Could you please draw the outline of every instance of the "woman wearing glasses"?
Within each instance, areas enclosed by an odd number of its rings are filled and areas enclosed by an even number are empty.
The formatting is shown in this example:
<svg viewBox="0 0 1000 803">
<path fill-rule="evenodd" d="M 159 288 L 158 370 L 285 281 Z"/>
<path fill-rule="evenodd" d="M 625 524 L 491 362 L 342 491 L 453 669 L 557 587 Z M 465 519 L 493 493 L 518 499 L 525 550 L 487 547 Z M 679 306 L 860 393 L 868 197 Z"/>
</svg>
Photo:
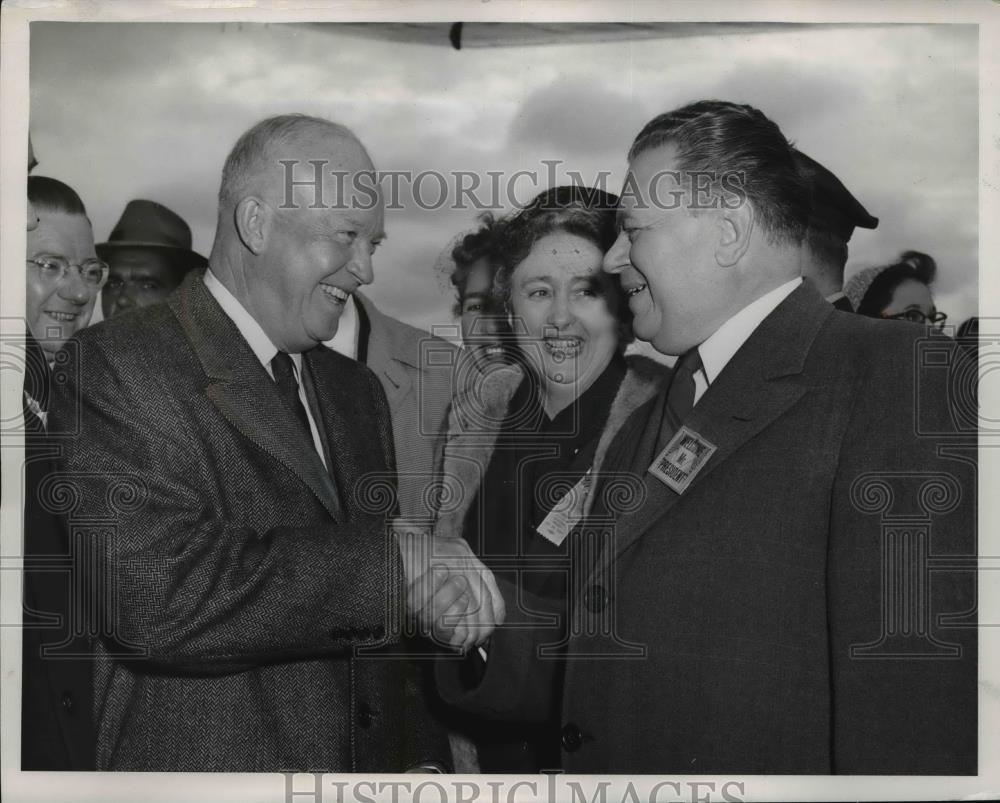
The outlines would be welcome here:
<svg viewBox="0 0 1000 803">
<path fill-rule="evenodd" d="M 895 264 L 865 269 L 856 274 L 847 282 L 844 291 L 858 314 L 876 318 L 905 320 L 920 324 L 929 324 L 941 329 L 946 319 L 946 314 L 936 310 L 930 288 L 936 274 L 936 262 L 929 256 L 919 252 L 909 251 L 902 254 L 899 261 Z"/>
<path fill-rule="evenodd" d="M 92 668 L 89 659 L 73 657 L 88 654 L 89 648 L 77 611 L 71 605 L 71 588 L 87 589 L 85 577 L 68 578 L 65 573 L 39 570 L 73 553 L 64 523 L 46 497 L 58 488 L 47 480 L 55 470 L 46 433 L 49 383 L 53 374 L 73 369 L 73 355 L 62 349 L 67 339 L 89 323 L 97 296 L 107 276 L 108 267 L 97 259 L 91 225 L 79 196 L 69 186 L 48 177 L 28 177 L 28 199 L 37 217 L 37 224 L 27 232 L 25 381 L 23 391 L 25 432 L 25 499 L 24 522 L 25 551 L 22 710 L 22 770 L 85 770 L 94 768 L 94 738 L 90 716 L 92 700 Z M 62 625 L 41 624 L 33 611 L 59 615 Z M 55 657 L 42 655 L 45 646 L 63 654 Z"/>
</svg>

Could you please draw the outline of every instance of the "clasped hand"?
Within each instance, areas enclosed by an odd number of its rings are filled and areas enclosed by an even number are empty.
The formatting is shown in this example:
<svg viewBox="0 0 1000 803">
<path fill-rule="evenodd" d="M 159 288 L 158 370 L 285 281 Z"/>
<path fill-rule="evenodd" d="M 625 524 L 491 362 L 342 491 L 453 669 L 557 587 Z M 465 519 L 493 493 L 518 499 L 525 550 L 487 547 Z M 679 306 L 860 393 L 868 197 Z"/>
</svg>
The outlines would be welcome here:
<svg viewBox="0 0 1000 803">
<path fill-rule="evenodd" d="M 400 548 L 407 584 L 407 607 L 425 631 L 437 641 L 465 651 L 484 642 L 496 626 L 502 623 L 505 615 L 504 602 L 492 573 L 474 554 L 464 539 L 433 534 L 425 527 L 412 524 L 397 518 L 393 523 L 393 530 Z"/>
</svg>

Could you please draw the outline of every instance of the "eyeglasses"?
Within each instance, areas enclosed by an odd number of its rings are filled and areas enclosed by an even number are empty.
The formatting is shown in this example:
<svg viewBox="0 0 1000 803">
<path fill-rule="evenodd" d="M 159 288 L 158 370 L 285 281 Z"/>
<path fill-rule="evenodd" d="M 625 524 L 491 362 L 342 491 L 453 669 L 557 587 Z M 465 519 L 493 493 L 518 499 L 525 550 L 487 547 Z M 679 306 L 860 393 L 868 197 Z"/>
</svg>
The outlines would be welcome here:
<svg viewBox="0 0 1000 803">
<path fill-rule="evenodd" d="M 78 264 L 71 263 L 63 257 L 46 255 L 27 260 L 28 265 L 34 265 L 38 272 L 40 278 L 47 283 L 55 283 L 63 279 L 71 268 L 75 268 L 86 285 L 100 289 L 108 278 L 109 266 L 99 259 L 90 259 Z"/>
<path fill-rule="evenodd" d="M 947 314 L 942 312 L 935 312 L 929 315 L 925 315 L 921 310 L 915 309 L 911 309 L 900 313 L 892 315 L 883 315 L 882 317 L 886 319 L 903 320 L 919 324 L 929 324 L 935 326 L 935 328 L 942 328 L 947 318 Z"/>
</svg>

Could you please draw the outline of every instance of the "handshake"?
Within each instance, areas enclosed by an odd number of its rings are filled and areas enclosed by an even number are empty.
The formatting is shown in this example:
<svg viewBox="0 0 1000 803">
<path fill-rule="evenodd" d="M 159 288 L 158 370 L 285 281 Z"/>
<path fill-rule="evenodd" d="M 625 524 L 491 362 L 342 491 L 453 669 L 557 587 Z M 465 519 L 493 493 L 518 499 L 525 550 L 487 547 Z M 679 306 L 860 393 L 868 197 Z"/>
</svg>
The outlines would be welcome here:
<svg viewBox="0 0 1000 803">
<path fill-rule="evenodd" d="M 463 652 L 486 641 L 496 626 L 502 624 L 505 616 L 505 605 L 492 573 L 473 553 L 464 538 L 434 535 L 428 527 L 396 518 L 392 524 L 392 530 L 397 540 L 406 577 L 408 610 L 435 641 L 458 648 Z"/>
</svg>

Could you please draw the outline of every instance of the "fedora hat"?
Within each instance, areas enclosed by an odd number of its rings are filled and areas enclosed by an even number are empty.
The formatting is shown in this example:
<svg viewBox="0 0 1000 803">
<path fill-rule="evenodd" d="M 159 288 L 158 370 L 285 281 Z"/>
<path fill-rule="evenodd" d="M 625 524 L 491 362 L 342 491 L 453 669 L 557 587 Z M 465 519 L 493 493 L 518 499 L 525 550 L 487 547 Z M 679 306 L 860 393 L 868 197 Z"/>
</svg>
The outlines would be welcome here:
<svg viewBox="0 0 1000 803">
<path fill-rule="evenodd" d="M 192 237 L 190 227 L 181 217 L 167 207 L 153 201 L 137 199 L 129 201 L 106 242 L 96 245 L 98 255 L 105 260 L 113 250 L 119 248 L 141 248 L 167 251 L 176 264 L 186 270 L 207 266 L 207 259 L 192 250 Z"/>
</svg>

